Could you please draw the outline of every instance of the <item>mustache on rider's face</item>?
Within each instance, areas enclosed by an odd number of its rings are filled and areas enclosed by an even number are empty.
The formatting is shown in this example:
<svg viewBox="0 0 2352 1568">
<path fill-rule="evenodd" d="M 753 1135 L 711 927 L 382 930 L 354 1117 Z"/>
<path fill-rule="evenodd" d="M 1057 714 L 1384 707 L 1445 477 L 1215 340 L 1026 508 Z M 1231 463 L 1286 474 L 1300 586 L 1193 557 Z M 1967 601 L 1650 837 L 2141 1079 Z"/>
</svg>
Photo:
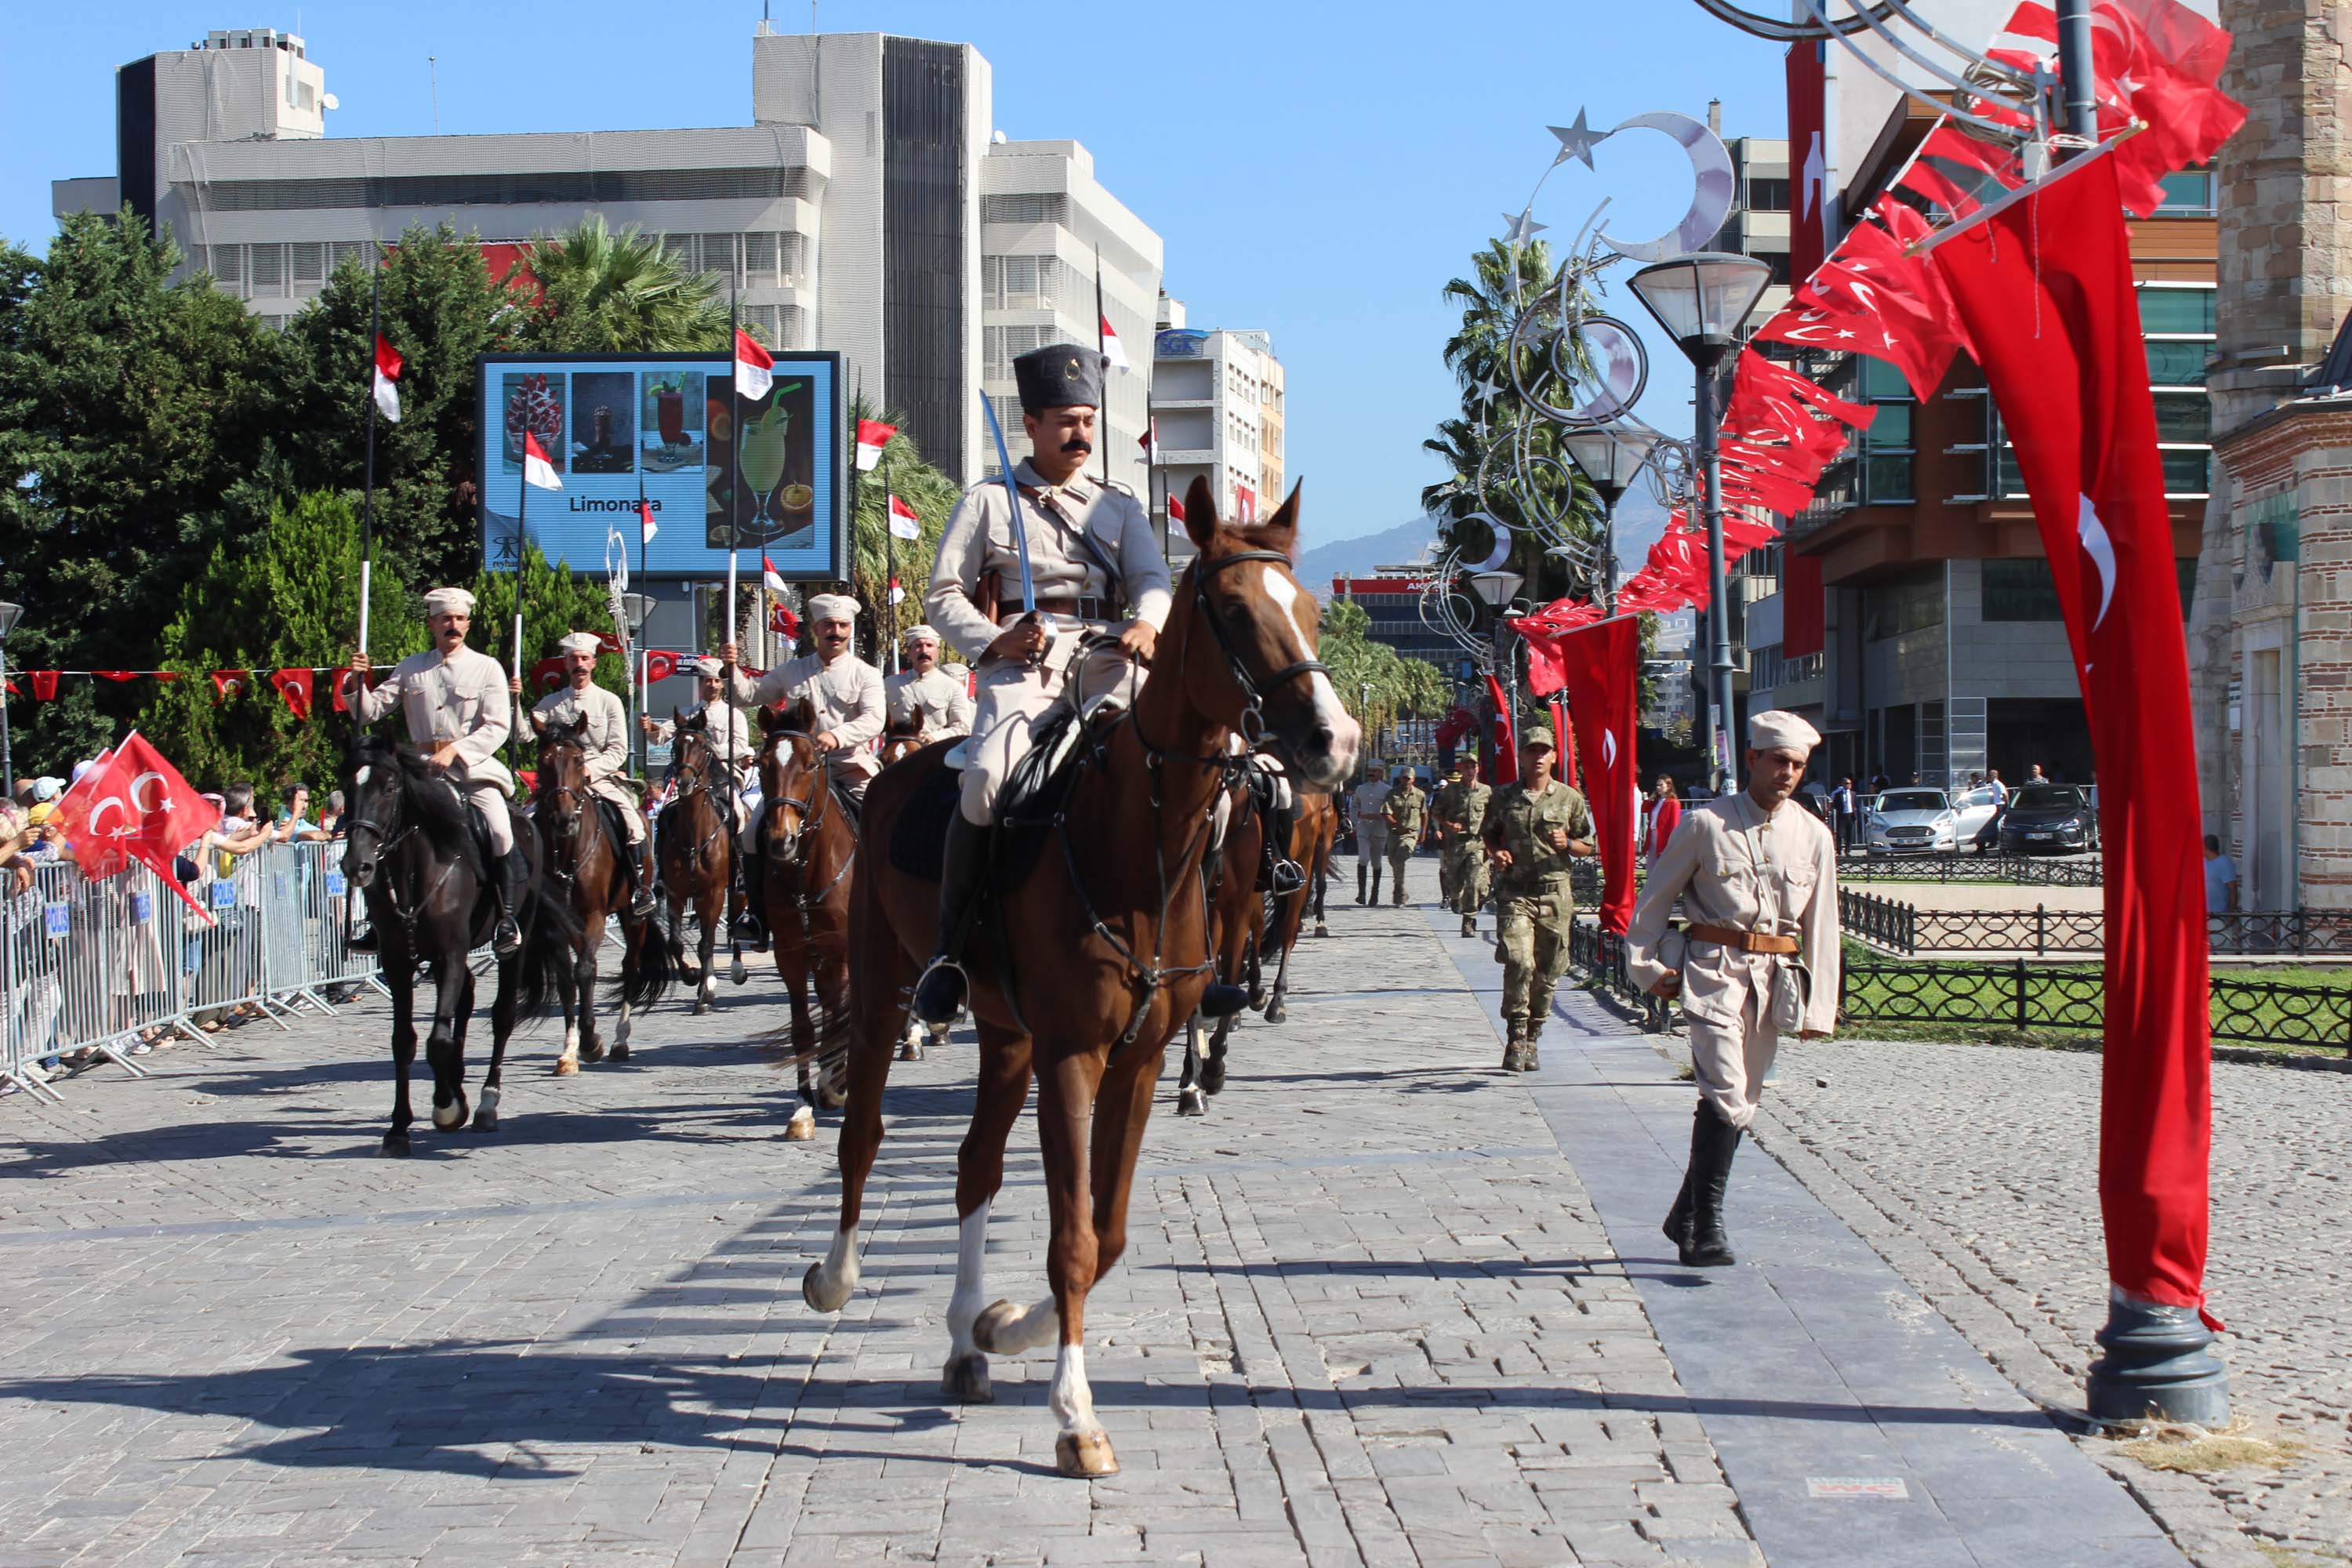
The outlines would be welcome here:
<svg viewBox="0 0 2352 1568">
<path fill-rule="evenodd" d="M 1065 454 L 1083 456 L 1091 454 L 1093 447 L 1091 443 L 1084 437 L 1073 437 L 1061 446 L 1060 451 Z"/>
</svg>

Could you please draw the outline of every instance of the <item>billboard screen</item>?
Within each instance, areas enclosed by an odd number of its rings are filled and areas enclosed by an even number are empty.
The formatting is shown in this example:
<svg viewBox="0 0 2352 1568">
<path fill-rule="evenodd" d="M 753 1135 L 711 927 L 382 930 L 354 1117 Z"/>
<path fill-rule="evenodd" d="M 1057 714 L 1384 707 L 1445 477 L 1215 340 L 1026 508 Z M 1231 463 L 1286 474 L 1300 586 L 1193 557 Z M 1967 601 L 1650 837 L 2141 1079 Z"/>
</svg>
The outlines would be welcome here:
<svg viewBox="0 0 2352 1568">
<path fill-rule="evenodd" d="M 766 554 L 788 580 L 835 581 L 847 576 L 845 420 L 837 353 L 777 353 L 770 392 L 755 401 L 738 395 L 725 354 L 482 356 L 478 364 L 478 395 L 481 437 L 477 470 L 485 558 L 493 570 L 511 570 L 519 559 L 521 528 L 551 561 L 602 574 L 609 529 L 629 542 L 632 570 L 710 579 L 725 574 L 730 546 Z M 521 456 L 526 431 L 550 454 L 563 489 L 523 490 Z M 656 528 L 640 567 L 636 558 L 639 495 L 650 505 Z"/>
</svg>

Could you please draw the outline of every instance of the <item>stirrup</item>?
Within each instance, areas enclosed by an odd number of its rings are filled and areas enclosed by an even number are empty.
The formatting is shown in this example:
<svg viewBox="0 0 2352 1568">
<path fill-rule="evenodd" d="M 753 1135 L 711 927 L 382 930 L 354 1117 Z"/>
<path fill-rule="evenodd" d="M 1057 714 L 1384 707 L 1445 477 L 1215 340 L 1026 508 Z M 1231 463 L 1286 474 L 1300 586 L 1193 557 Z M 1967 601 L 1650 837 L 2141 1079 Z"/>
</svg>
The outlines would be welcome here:
<svg viewBox="0 0 2352 1568">
<path fill-rule="evenodd" d="M 1297 892 L 1307 884 L 1304 870 L 1296 860 L 1286 858 L 1275 861 L 1270 873 L 1271 890 L 1277 897 L 1285 897 Z"/>
<path fill-rule="evenodd" d="M 969 975 L 958 959 L 943 954 L 934 957 L 919 976 L 912 992 L 912 1009 L 915 1016 L 927 1025 L 936 1026 L 953 1023 L 963 1013 L 970 990 Z M 941 989 L 951 975 L 955 988 L 950 993 Z"/>
<path fill-rule="evenodd" d="M 372 954 L 379 951 L 378 939 L 373 927 L 370 925 L 352 931 L 346 937 L 344 945 L 347 952 Z"/>
<path fill-rule="evenodd" d="M 501 959 L 512 957 L 521 950 L 522 941 L 519 920 L 515 916 L 501 913 L 494 927 L 493 949 L 496 955 Z"/>
</svg>

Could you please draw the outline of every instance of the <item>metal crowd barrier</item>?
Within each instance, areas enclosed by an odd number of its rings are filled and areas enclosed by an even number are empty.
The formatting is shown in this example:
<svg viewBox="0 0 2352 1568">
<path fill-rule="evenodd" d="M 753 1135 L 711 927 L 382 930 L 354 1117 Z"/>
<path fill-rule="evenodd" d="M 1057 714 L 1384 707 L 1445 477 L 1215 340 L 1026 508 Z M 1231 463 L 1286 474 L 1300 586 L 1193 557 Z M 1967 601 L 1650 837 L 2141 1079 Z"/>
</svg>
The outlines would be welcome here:
<svg viewBox="0 0 2352 1568">
<path fill-rule="evenodd" d="M 332 1013 L 333 987 L 382 984 L 374 956 L 352 952 L 345 944 L 345 886 L 340 841 L 272 845 L 234 861 L 226 876 L 205 864 L 188 890 L 215 918 L 208 927 L 163 879 L 141 865 L 93 883 L 68 863 L 37 863 L 29 889 L 0 895 L 0 1082 L 56 1099 L 52 1079 L 67 1054 L 93 1050 L 106 1061 L 143 1076 L 131 1053 L 142 1036 L 166 1028 L 207 1044 L 202 1023 L 249 1004 L 280 1026 L 298 1009 Z M 491 957 L 486 946 L 471 955 L 478 967 Z"/>
</svg>

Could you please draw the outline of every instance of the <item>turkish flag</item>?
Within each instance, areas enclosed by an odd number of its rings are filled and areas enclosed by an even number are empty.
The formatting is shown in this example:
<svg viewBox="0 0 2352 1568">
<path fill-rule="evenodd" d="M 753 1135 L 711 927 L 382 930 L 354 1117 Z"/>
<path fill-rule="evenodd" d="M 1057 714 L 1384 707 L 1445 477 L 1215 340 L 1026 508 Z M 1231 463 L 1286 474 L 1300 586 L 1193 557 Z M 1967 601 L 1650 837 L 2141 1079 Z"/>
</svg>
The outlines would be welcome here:
<svg viewBox="0 0 2352 1568">
<path fill-rule="evenodd" d="M 2105 864 L 2105 1037 L 2099 1184 L 2111 1280 L 2128 1293 L 2172 1306 L 2201 1308 L 2208 1236 L 2210 1053 L 2200 813 L 2179 583 L 2117 175 L 2111 158 L 2094 159 L 1932 254 L 1972 337 L 2029 489 L 2081 679 L 2098 777 Z"/>
<path fill-rule="evenodd" d="M 1502 684 L 1493 674 L 1484 678 L 1495 716 L 1493 778 L 1498 785 L 1518 782 L 1518 772 L 1516 741 L 1510 707 Z"/>
<path fill-rule="evenodd" d="M 288 668 L 277 670 L 270 676 L 270 682 L 283 697 L 289 710 L 298 720 L 307 721 L 311 715 L 315 677 L 315 669 Z"/>
<path fill-rule="evenodd" d="M 772 605 L 770 611 L 770 629 L 777 636 L 796 640 L 800 634 L 800 619 L 788 605 L 779 602 Z"/>
<path fill-rule="evenodd" d="M 1564 658 L 1554 632 L 1544 630 L 1529 630 L 1522 628 L 1520 633 L 1526 647 L 1528 671 L 1528 687 L 1530 696 L 1546 697 L 1560 689 L 1565 683 Z"/>
<path fill-rule="evenodd" d="M 143 672 L 126 669 L 100 669 L 90 672 L 97 677 L 116 683 L 126 683 L 136 679 Z"/>
<path fill-rule="evenodd" d="M 1634 873 L 1638 775 L 1635 753 L 1640 644 L 1637 616 L 1622 615 L 1562 637 L 1571 720 L 1585 782 L 1583 787 L 1594 823 L 1603 875 L 1603 892 L 1597 914 L 1603 929 L 1621 935 L 1627 931 L 1635 900 Z"/>
<path fill-rule="evenodd" d="M 540 696 L 552 693 L 564 684 L 566 677 L 566 661 L 564 657 L 558 656 L 538 660 L 532 667 L 526 685 L 528 692 Z"/>
<path fill-rule="evenodd" d="M 355 669 L 362 673 L 363 685 L 367 676 L 372 675 L 372 668 L 367 666 L 348 666 L 337 668 L 331 672 L 331 700 L 332 711 L 348 714 L 351 710 L 346 695 L 346 689 Z"/>
<path fill-rule="evenodd" d="M 59 672 L 56 670 L 33 670 L 28 673 L 34 696 L 37 700 L 45 701 L 55 700 L 57 692 Z"/>
<path fill-rule="evenodd" d="M 74 850 L 76 861 L 86 877 L 95 879 L 116 875 L 133 858 L 144 864 L 210 922 L 212 918 L 181 886 L 172 866 L 174 856 L 220 823 L 221 812 L 197 793 L 167 760 L 134 731 L 61 796 L 55 817 Z"/>
<path fill-rule="evenodd" d="M 664 651 L 649 651 L 646 657 L 646 679 L 648 684 L 671 678 L 677 671 L 679 658 L 677 654 Z"/>
<path fill-rule="evenodd" d="M 249 685 L 250 672 L 243 669 L 211 671 L 210 679 L 215 687 L 216 706 L 233 698 L 243 694 Z"/>
</svg>

